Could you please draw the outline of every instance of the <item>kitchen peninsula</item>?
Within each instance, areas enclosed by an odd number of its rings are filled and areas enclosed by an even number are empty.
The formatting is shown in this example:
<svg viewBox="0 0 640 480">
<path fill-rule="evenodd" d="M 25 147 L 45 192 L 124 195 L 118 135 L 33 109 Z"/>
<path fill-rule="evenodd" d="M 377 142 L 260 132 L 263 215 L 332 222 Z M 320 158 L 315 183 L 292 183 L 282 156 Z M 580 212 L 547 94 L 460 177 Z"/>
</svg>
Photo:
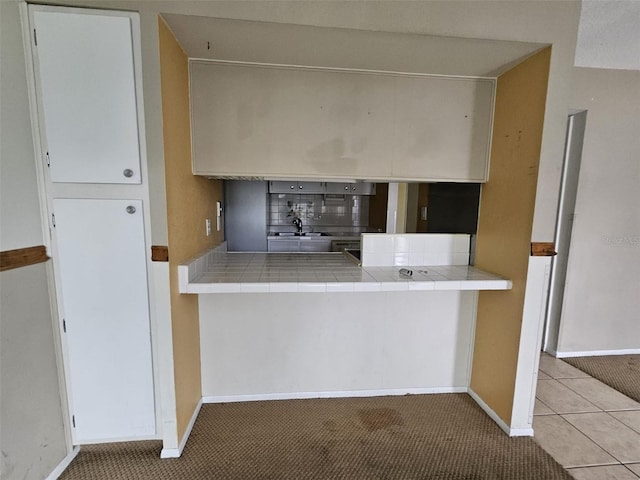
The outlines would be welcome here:
<svg viewBox="0 0 640 480">
<path fill-rule="evenodd" d="M 227 253 L 214 250 L 181 269 L 184 273 L 180 277 L 180 292 L 200 294 L 210 293 L 329 292 L 355 292 L 421 290 L 506 290 L 511 288 L 511 281 L 469 266 L 442 265 L 434 266 L 411 266 L 404 268 L 408 273 L 400 274 L 401 267 L 360 267 L 347 258 L 344 253 Z"/>
<path fill-rule="evenodd" d="M 167 374 L 176 387 L 180 437 L 200 402 L 296 397 L 465 391 L 510 434 L 531 435 L 530 409 L 533 405 L 540 303 L 545 290 L 536 259 L 530 261 L 533 217 L 550 55 L 548 46 L 455 39 L 453 55 L 442 55 L 442 40 L 420 36 L 217 19 L 199 18 L 214 49 L 182 48 L 172 40 L 169 58 L 163 62 L 163 108 L 167 189 L 171 286 L 173 369 Z M 513 281 L 512 290 L 429 290 L 330 292 L 291 292 L 179 294 L 178 284 L 198 283 L 184 266 L 195 255 L 227 238 L 227 226 L 205 238 L 205 220 L 215 214 L 216 201 L 224 204 L 222 180 L 236 180 L 334 182 L 441 182 L 482 183 L 473 265 Z M 291 232 L 293 218 L 305 213 L 286 200 L 261 213 L 269 227 L 276 215 Z M 413 261 L 410 251 L 388 267 L 439 266 L 427 261 Z M 307 225 L 321 213 L 315 208 L 306 212 Z M 511 55 L 496 63 L 496 55 L 503 46 Z M 363 247 L 364 271 L 372 253 Z M 194 276 L 204 274 L 202 259 Z M 210 185 L 191 174 L 211 178 Z M 315 282 L 303 280 L 295 284 L 310 286 Z M 228 201 L 222 217 L 231 213 Z M 276 230 L 268 227 L 261 238 Z"/>
<path fill-rule="evenodd" d="M 211 402 L 269 399 L 451 392 L 466 392 L 469 385 L 478 290 L 509 290 L 511 281 L 468 265 L 469 236 L 437 234 L 362 234 L 362 266 L 357 265 L 343 253 L 302 253 L 226 252 L 224 244 L 179 267 L 180 292 L 199 294 L 200 337 L 203 401 Z"/>
<path fill-rule="evenodd" d="M 424 290 L 506 290 L 511 288 L 511 281 L 468 265 L 469 251 L 469 235 L 428 234 L 362 234 L 363 253 L 362 267 L 347 253 L 291 253 L 227 252 L 224 244 L 179 267 L 179 287 L 181 293 L 215 293 L 352 292 Z"/>
</svg>

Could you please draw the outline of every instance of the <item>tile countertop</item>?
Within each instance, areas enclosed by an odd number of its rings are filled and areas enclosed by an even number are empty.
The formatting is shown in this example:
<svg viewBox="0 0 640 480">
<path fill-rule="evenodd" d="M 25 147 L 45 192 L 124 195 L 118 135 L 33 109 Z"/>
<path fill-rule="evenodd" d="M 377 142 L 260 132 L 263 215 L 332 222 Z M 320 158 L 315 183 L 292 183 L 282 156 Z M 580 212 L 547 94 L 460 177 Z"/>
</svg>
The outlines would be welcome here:
<svg viewBox="0 0 640 480">
<path fill-rule="evenodd" d="M 502 277 L 465 265 L 369 267 L 360 267 L 348 260 L 343 253 L 269 253 L 217 252 L 211 251 L 185 265 L 179 265 L 179 293 L 203 294 L 208 293 L 244 293 L 309 292 L 351 292 L 427 290 L 511 290 L 512 282 Z M 402 277 L 398 272 L 402 267 L 414 271 L 411 278 Z"/>
</svg>

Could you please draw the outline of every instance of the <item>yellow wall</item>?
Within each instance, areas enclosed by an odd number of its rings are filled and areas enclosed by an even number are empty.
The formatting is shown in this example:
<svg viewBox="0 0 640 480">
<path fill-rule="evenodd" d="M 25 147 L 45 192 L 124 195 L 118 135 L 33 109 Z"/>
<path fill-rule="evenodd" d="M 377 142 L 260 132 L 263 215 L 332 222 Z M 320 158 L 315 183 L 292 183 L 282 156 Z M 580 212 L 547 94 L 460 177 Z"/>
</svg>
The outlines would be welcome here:
<svg viewBox="0 0 640 480">
<path fill-rule="evenodd" d="M 479 295 L 471 384 L 471 388 L 508 426 L 511 420 L 521 326 L 533 220 L 551 48 L 547 47 L 498 78 L 490 166 L 490 180 L 482 187 L 478 228 L 475 266 L 504 276 L 513 280 L 513 289 L 509 291 L 482 291 Z"/>
<path fill-rule="evenodd" d="M 223 200 L 221 182 L 193 176 L 191 166 L 191 152 L 189 98 L 188 59 L 164 21 L 159 18 L 159 43 L 166 189 L 171 300 L 171 308 L 178 438 L 182 438 L 201 396 L 198 300 L 197 295 L 178 294 L 177 265 L 208 248 L 220 243 L 223 238 L 222 232 L 215 232 L 215 202 Z M 205 227 L 205 218 L 212 219 L 214 233 L 207 238 Z"/>
</svg>

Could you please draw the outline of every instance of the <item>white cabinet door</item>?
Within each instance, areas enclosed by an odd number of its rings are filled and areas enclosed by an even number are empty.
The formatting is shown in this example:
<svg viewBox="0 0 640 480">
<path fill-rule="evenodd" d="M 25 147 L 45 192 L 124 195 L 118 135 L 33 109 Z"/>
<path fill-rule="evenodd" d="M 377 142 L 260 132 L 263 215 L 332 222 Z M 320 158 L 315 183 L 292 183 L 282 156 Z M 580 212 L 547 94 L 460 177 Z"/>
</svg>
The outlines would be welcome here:
<svg viewBox="0 0 640 480">
<path fill-rule="evenodd" d="M 74 444 L 121 439 L 148 437 L 155 434 L 154 390 L 152 369 L 146 263 L 142 207 L 141 200 L 55 199 L 53 203 L 55 219 L 55 234 L 62 313 L 66 327 L 65 335 L 70 392 L 70 405 L 75 424 L 73 431 Z"/>
<path fill-rule="evenodd" d="M 309 178 L 314 179 L 345 178 L 349 179 L 484 182 L 487 178 L 495 81 L 491 79 L 374 73 L 208 62 L 194 61 L 190 65 L 193 165 L 194 174 Z"/>
<path fill-rule="evenodd" d="M 35 35 L 36 70 L 44 116 L 46 146 L 50 161 L 51 182 L 88 183 L 140 183 L 140 155 L 132 40 L 131 20 L 126 16 L 112 16 L 37 10 L 33 12 Z"/>
</svg>

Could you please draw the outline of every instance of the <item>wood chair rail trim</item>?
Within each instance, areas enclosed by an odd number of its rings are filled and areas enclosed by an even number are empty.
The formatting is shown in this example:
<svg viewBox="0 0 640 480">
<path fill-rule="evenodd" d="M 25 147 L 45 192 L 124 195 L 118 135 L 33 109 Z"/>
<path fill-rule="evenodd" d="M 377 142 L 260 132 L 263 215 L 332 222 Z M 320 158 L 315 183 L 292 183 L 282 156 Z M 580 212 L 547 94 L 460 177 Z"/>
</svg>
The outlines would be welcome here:
<svg viewBox="0 0 640 480">
<path fill-rule="evenodd" d="M 42 245 L 30 247 L 22 248 L 0 252 L 0 271 L 9 270 L 28 266 L 44 262 L 50 259 L 49 258 L 46 251 L 46 247 Z"/>
</svg>

